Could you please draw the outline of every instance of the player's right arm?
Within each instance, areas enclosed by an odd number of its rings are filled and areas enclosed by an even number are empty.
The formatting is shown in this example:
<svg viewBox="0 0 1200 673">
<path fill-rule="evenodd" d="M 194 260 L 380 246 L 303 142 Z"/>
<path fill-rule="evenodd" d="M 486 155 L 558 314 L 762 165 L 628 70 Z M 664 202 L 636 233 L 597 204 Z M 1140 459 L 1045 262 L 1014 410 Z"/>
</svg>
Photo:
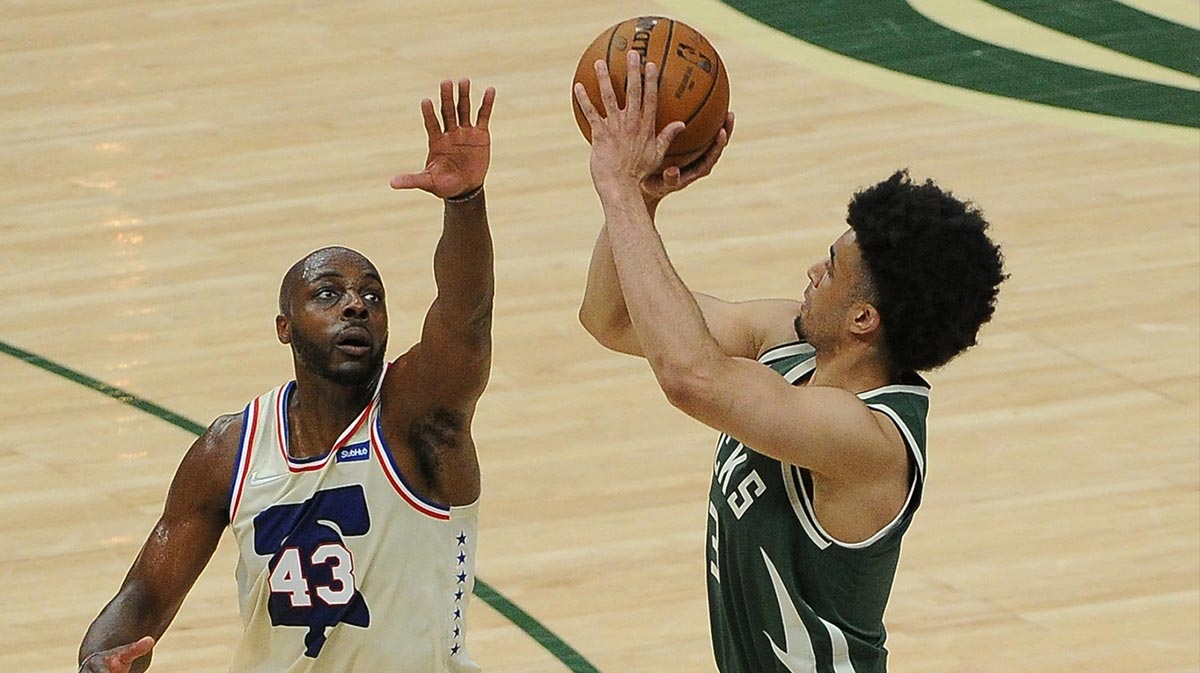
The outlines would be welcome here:
<svg viewBox="0 0 1200 673">
<path fill-rule="evenodd" d="M 191 587 L 210 559 L 229 520 L 229 492 L 242 422 L 241 415 L 227 415 L 219 418 L 195 441 L 182 460 L 173 479 L 162 514 L 153 528 L 114 598 L 104 607 L 89 628 L 80 646 L 78 658 L 82 671 L 119 673 L 144 671 L 150 664 L 151 649 L 170 624 Z"/>
</svg>

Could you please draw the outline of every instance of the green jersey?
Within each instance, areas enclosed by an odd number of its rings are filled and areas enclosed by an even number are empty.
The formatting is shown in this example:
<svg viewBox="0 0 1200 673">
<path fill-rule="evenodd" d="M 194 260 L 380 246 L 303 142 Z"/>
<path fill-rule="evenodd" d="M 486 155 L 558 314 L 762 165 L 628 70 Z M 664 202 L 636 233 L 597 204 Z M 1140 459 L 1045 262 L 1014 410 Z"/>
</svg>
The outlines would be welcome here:
<svg viewBox="0 0 1200 673">
<path fill-rule="evenodd" d="M 812 478 L 806 469 L 765 456 L 723 434 L 718 443 L 709 500 L 708 588 L 711 628 L 716 661 L 721 673 L 883 673 L 886 669 L 885 629 L 882 619 L 898 562 L 901 539 L 919 505 L 924 477 L 928 384 L 914 373 L 896 384 L 857 394 L 870 409 L 886 414 L 896 425 L 910 450 L 910 486 L 906 503 L 896 518 L 864 542 L 841 542 L 825 532 L 815 515 Z M 758 359 L 793 384 L 801 383 L 815 368 L 815 350 L 806 343 L 792 343 L 770 349 Z"/>
</svg>

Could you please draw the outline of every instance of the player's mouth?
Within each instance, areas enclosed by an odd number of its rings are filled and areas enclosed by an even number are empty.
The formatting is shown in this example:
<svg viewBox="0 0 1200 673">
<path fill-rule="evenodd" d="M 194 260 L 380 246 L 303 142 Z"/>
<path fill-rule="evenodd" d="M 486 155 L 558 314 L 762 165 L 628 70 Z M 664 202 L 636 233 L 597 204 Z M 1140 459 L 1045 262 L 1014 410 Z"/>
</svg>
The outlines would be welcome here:
<svg viewBox="0 0 1200 673">
<path fill-rule="evenodd" d="M 347 355 L 354 357 L 361 357 L 370 353 L 373 345 L 373 339 L 371 333 L 363 327 L 347 327 L 338 334 L 334 341 L 335 348 Z"/>
</svg>

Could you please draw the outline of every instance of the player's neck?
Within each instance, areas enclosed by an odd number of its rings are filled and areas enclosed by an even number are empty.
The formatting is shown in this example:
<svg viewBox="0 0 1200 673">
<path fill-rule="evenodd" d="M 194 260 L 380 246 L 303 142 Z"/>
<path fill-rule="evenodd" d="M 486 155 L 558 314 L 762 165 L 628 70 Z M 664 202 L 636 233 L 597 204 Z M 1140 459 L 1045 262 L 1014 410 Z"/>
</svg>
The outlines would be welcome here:
<svg viewBox="0 0 1200 673">
<path fill-rule="evenodd" d="M 363 384 L 351 385 L 338 384 L 318 377 L 306 377 L 297 371 L 296 387 L 288 401 L 289 454 L 296 458 L 302 458 L 322 455 L 329 450 L 340 435 L 364 410 L 373 396 L 375 388 L 375 379 Z"/>
<path fill-rule="evenodd" d="M 859 345 L 839 348 L 826 351 L 818 350 L 816 356 L 816 366 L 809 380 L 809 384 L 835 387 L 857 393 L 885 386 L 893 382 L 891 372 L 875 350 Z"/>
</svg>

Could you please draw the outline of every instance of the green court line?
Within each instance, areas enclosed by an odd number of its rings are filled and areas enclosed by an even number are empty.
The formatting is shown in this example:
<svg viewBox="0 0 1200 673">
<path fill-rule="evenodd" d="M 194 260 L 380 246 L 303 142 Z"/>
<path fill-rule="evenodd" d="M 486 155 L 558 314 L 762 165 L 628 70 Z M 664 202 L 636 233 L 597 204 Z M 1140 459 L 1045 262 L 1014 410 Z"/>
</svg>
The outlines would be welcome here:
<svg viewBox="0 0 1200 673">
<path fill-rule="evenodd" d="M 1050 2 L 1043 0 L 983 0 L 989 4 L 1038 24 L 1133 57 L 1195 76 L 1200 77 L 1200 31 L 1148 14 L 1122 3 L 1111 0 L 1057 0 Z"/>
<path fill-rule="evenodd" d="M 1200 128 L 1200 92 L 1100 72 L 1028 55 L 966 36 L 930 20 L 902 0 L 720 0 L 728 6 L 756 20 L 796 38 L 841 55 L 928 80 L 1015 99 L 1120 118 Z M 1190 44 L 1172 46 L 1185 52 Z"/>
<path fill-rule="evenodd" d="M 93 390 L 143 411 L 193 434 L 201 435 L 206 427 L 133 394 L 4 341 L 0 341 L 0 352 Z M 529 614 L 477 576 L 473 593 L 533 639 L 574 673 L 600 673 L 597 669 L 584 657 Z"/>
<path fill-rule="evenodd" d="M 580 654 L 571 648 L 539 622 L 489 585 L 476 578 L 475 595 L 492 607 L 549 651 L 572 671 L 578 673 L 600 673 L 597 669 Z"/>
<path fill-rule="evenodd" d="M 198 436 L 205 431 L 205 427 L 197 423 L 153 403 L 138 397 L 119 388 L 83 374 L 3 341 L 0 341 L 0 351 L 17 359 L 82 385 L 121 402 L 134 407 Z"/>
</svg>

